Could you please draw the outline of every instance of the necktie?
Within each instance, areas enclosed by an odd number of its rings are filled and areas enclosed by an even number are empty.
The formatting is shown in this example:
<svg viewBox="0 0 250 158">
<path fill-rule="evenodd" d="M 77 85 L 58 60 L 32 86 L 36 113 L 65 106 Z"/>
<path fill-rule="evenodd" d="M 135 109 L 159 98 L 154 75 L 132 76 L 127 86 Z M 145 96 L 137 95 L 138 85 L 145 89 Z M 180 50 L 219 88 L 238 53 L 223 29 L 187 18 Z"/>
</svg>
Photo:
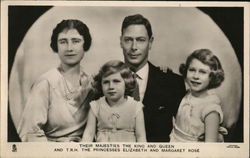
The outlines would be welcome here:
<svg viewBox="0 0 250 158">
<path fill-rule="evenodd" d="M 137 79 L 138 81 L 139 77 L 136 73 L 134 73 L 134 77 L 136 80 L 136 84 L 135 89 L 133 93 L 133 96 L 136 101 L 140 101 L 140 96 L 139 89 L 139 85 Z"/>
</svg>

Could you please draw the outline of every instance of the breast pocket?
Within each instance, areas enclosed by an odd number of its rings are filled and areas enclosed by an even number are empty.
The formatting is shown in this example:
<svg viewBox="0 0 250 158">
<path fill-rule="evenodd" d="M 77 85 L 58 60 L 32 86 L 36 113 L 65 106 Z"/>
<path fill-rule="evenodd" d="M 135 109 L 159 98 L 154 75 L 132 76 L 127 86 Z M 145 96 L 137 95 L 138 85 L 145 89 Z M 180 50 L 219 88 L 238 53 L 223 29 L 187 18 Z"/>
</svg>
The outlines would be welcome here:
<svg viewBox="0 0 250 158">
<path fill-rule="evenodd" d="M 156 107 L 156 111 L 159 113 L 164 113 L 168 111 L 168 109 L 166 105 L 160 105 Z"/>
<path fill-rule="evenodd" d="M 166 103 L 162 104 L 160 104 L 155 107 L 155 117 L 159 118 L 157 119 L 165 120 L 171 118 L 172 118 L 172 111 L 170 106 Z"/>
</svg>

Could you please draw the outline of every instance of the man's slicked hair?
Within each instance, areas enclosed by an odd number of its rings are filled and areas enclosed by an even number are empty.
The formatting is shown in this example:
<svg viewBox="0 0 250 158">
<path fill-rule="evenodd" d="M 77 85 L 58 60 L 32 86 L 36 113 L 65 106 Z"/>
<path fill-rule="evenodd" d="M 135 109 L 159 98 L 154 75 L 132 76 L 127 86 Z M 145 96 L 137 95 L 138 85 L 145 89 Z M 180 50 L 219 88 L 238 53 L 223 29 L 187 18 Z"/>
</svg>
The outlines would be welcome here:
<svg viewBox="0 0 250 158">
<path fill-rule="evenodd" d="M 122 25 L 121 32 L 123 36 L 123 33 L 124 29 L 125 29 L 131 25 L 144 25 L 147 31 L 149 38 L 151 38 L 153 33 L 152 32 L 152 28 L 150 22 L 147 20 L 149 19 L 147 19 L 140 14 L 134 14 L 136 15 L 131 15 L 124 18 Z"/>
</svg>

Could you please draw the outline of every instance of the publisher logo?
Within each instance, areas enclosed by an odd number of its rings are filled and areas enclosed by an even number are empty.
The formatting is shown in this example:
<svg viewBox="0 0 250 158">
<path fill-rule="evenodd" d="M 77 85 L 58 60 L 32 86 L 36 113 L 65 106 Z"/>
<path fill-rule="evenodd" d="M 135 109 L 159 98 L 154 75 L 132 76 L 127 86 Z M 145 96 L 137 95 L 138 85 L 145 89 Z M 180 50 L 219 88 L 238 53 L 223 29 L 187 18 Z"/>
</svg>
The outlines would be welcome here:
<svg viewBox="0 0 250 158">
<path fill-rule="evenodd" d="M 227 148 L 241 148 L 237 145 L 228 145 Z"/>
<path fill-rule="evenodd" d="M 13 144 L 12 147 L 12 152 L 17 152 L 17 148 L 15 144 Z"/>
</svg>

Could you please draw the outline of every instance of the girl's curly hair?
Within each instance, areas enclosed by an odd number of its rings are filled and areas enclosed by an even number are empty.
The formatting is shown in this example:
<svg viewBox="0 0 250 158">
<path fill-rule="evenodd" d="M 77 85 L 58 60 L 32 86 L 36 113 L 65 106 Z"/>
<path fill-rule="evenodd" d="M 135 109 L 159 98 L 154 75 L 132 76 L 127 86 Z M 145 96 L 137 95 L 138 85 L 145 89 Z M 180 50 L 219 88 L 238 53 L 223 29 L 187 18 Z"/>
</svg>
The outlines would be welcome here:
<svg viewBox="0 0 250 158">
<path fill-rule="evenodd" d="M 125 96 L 131 96 L 134 90 L 137 83 L 132 71 L 129 68 L 126 64 L 121 61 L 117 60 L 111 60 L 104 64 L 99 71 L 100 72 L 96 75 L 95 75 L 93 79 L 94 81 L 92 85 L 93 87 L 95 96 L 94 99 L 97 99 L 103 96 L 102 83 L 101 85 L 103 77 L 107 77 L 108 76 L 119 72 L 121 76 L 124 80 L 125 84 Z"/>
</svg>

